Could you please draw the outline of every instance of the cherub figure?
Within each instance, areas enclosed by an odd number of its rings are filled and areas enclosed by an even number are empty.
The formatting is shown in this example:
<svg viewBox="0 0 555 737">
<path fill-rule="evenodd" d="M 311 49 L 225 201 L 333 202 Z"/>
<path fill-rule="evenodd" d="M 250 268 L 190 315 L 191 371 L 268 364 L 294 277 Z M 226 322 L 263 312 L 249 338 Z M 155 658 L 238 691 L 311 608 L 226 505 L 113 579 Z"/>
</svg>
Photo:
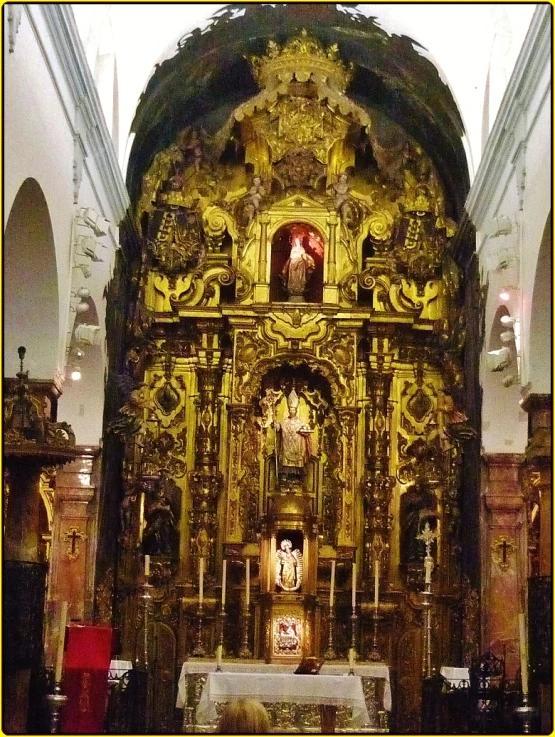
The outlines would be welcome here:
<svg viewBox="0 0 555 737">
<path fill-rule="evenodd" d="M 247 221 L 247 227 L 249 226 L 258 212 L 262 201 L 265 196 L 266 192 L 259 175 L 255 175 L 251 186 L 248 193 L 248 200 L 245 202 L 244 211 Z"/>
<path fill-rule="evenodd" d="M 336 211 L 343 215 L 343 212 L 349 199 L 349 189 L 348 176 L 346 172 L 340 174 L 336 183 L 330 186 L 334 193 L 334 204 Z"/>
</svg>

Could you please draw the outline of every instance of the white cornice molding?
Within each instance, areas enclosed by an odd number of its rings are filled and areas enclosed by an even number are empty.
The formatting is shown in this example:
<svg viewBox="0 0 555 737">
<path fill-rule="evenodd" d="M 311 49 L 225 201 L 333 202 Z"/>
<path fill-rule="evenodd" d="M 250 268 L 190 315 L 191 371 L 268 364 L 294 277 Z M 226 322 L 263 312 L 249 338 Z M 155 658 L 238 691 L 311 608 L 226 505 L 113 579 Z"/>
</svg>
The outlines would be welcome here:
<svg viewBox="0 0 555 737">
<path fill-rule="evenodd" d="M 94 160 L 111 210 L 110 217 L 117 225 L 123 220 L 130 204 L 129 198 L 114 148 L 105 120 L 100 101 L 79 35 L 70 5 L 41 3 L 38 7 L 43 16 L 75 106 L 75 110 L 79 112 L 87 133 L 91 156 Z M 77 137 L 81 131 L 75 129 L 74 133 Z"/>
<path fill-rule="evenodd" d="M 538 4 L 531 21 L 530 26 L 502 101 L 475 178 L 466 201 L 466 210 L 475 228 L 480 231 L 486 216 L 492 193 L 498 186 L 505 167 L 514 157 L 514 153 L 526 140 L 530 132 L 533 116 L 526 115 L 533 97 L 536 93 L 543 73 L 551 66 L 551 4 Z"/>
</svg>

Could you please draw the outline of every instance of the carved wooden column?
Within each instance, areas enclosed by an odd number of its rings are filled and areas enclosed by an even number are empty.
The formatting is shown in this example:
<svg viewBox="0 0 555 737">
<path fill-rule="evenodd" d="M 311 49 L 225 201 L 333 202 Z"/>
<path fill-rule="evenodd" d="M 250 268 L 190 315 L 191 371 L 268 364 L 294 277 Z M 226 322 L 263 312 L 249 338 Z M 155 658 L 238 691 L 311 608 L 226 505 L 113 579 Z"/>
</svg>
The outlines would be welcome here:
<svg viewBox="0 0 555 737">
<path fill-rule="evenodd" d="M 201 346 L 197 348 L 198 363 L 196 367 L 198 383 L 197 417 L 195 441 L 195 468 L 191 475 L 191 492 L 193 499 L 191 514 L 191 529 L 194 536 L 192 548 L 192 558 L 198 562 L 199 555 L 205 558 L 206 571 L 214 575 L 215 557 L 214 547 L 217 521 L 217 504 L 222 485 L 222 480 L 218 462 L 218 456 L 220 441 L 220 410 L 218 396 L 220 392 L 222 377 L 222 352 L 219 347 L 219 336 L 220 324 L 215 321 L 204 321 L 198 324 L 201 331 Z"/>
<path fill-rule="evenodd" d="M 393 356 L 390 350 L 390 334 L 378 326 L 370 326 L 368 331 L 371 343 L 367 375 L 367 394 L 369 398 L 366 417 L 367 467 L 367 474 L 365 486 L 366 524 L 366 534 L 365 549 L 367 553 L 365 562 L 368 575 L 372 570 L 373 562 L 376 556 L 380 559 L 389 533 L 389 507 L 391 488 L 391 480 L 389 472 L 390 454 L 390 419 L 389 402 L 393 372 L 390 364 Z M 378 560 L 383 572 L 385 560 Z"/>
<path fill-rule="evenodd" d="M 524 457 L 518 454 L 485 454 L 483 458 L 485 469 L 485 487 L 483 495 L 482 542 L 482 651 L 490 649 L 498 656 L 505 656 L 507 677 L 514 677 L 519 667 L 518 626 L 518 611 L 524 611 L 526 575 L 526 517 L 521 479 L 521 473 Z"/>
</svg>

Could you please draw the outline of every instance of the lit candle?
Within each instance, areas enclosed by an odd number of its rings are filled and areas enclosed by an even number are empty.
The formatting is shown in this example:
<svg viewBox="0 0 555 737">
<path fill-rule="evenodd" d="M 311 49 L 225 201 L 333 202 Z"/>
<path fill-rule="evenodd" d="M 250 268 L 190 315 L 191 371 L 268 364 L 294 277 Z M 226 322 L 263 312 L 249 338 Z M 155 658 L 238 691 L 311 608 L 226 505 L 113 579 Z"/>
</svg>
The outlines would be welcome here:
<svg viewBox="0 0 555 737">
<path fill-rule="evenodd" d="M 352 608 L 356 608 L 356 563 L 353 562 L 352 571 Z"/>
<path fill-rule="evenodd" d="M 145 577 L 149 577 L 150 573 L 150 555 L 146 554 L 144 560 L 144 573 Z"/>
<path fill-rule="evenodd" d="M 203 605 L 203 593 L 204 573 L 204 558 L 199 556 L 199 606 Z"/>
<path fill-rule="evenodd" d="M 222 583 L 221 606 L 223 610 L 225 606 L 226 596 L 226 573 L 227 561 L 224 557 L 222 565 Z"/>
<path fill-rule="evenodd" d="M 246 583 L 245 602 L 246 608 L 248 611 L 250 604 L 250 558 L 247 557 L 246 562 Z"/>
<path fill-rule="evenodd" d="M 216 655 L 216 664 L 217 668 L 221 668 L 222 658 L 222 652 L 223 648 L 221 644 L 217 646 Z"/>
<path fill-rule="evenodd" d="M 377 557 L 374 562 L 374 606 L 377 612 L 379 603 L 379 562 Z"/>
<path fill-rule="evenodd" d="M 63 601 L 61 607 L 59 627 L 59 636 L 55 672 L 55 683 L 61 682 L 64 651 L 66 625 L 67 621 L 68 607 L 67 601 Z"/>
<path fill-rule="evenodd" d="M 333 607 L 334 601 L 335 574 L 336 561 L 337 560 L 333 559 L 331 565 L 331 576 L 330 585 L 329 604 L 330 608 Z"/>
<path fill-rule="evenodd" d="M 518 613 L 519 631 L 520 653 L 521 672 L 522 690 L 522 696 L 528 696 L 528 668 L 527 645 L 526 621 L 524 612 Z"/>
</svg>

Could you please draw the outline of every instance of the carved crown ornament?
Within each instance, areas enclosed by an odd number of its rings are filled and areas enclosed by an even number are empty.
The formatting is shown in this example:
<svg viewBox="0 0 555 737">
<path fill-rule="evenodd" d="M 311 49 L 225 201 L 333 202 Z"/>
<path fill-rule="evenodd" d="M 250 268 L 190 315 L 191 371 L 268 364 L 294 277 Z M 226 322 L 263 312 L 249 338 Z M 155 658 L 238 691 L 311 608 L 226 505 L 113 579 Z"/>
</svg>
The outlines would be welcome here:
<svg viewBox="0 0 555 737">
<path fill-rule="evenodd" d="M 352 77 L 352 64 L 346 65 L 340 60 L 338 44 L 334 44 L 326 49 L 303 28 L 300 35 L 290 40 L 282 47 L 272 39 L 268 44 L 266 56 L 257 57 L 253 55 L 250 59 L 254 74 L 261 87 L 276 87 L 281 82 L 289 82 L 295 79 L 300 82 L 305 82 L 312 78 L 315 81 L 324 81 L 342 92 L 346 89 Z"/>
</svg>

